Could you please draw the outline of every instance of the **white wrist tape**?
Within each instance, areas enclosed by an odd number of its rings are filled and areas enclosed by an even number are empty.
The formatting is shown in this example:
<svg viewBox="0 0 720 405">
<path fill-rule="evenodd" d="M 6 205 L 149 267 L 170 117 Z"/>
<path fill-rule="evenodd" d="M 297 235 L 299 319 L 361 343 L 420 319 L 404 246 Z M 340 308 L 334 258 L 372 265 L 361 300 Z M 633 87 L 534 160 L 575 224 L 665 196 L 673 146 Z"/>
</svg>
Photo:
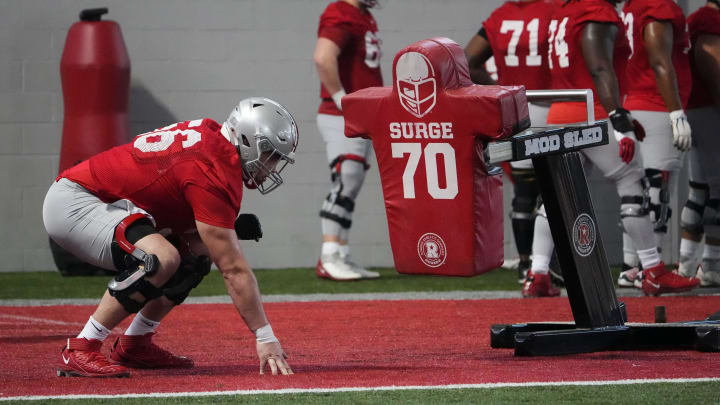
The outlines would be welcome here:
<svg viewBox="0 0 720 405">
<path fill-rule="evenodd" d="M 260 328 L 255 331 L 256 341 L 259 343 L 269 343 L 280 342 L 275 336 L 272 329 L 271 325 L 268 324 Z"/>
<path fill-rule="evenodd" d="M 342 97 L 346 95 L 346 93 L 344 89 L 340 89 L 340 90 L 332 95 L 332 98 L 338 109 L 342 111 L 342 107 L 341 102 Z"/>
<path fill-rule="evenodd" d="M 625 138 L 629 138 L 633 140 L 633 141 L 637 141 L 637 140 L 633 131 L 623 133 L 619 131 L 615 130 L 613 131 L 614 135 L 617 142 L 619 142 L 623 139 Z"/>
<path fill-rule="evenodd" d="M 684 110 L 680 109 L 678 110 L 676 110 L 669 113 L 669 117 L 672 123 L 678 119 L 682 118 L 686 118 L 686 114 L 685 114 Z"/>
</svg>

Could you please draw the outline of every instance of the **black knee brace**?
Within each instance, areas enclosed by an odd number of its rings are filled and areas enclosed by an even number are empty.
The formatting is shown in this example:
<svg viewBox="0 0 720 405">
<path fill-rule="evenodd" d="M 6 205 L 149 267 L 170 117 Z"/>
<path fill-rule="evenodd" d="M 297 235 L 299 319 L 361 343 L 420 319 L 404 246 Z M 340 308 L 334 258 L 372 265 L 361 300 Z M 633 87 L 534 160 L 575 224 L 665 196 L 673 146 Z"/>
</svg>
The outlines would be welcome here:
<svg viewBox="0 0 720 405">
<path fill-rule="evenodd" d="M 667 224 L 672 214 L 672 211 L 670 207 L 670 202 L 668 178 L 668 172 L 655 169 L 646 169 L 645 171 L 651 188 L 658 189 L 659 193 L 659 204 L 651 203 L 650 205 L 650 209 L 654 214 L 654 231 L 657 233 L 667 233 Z"/>
<path fill-rule="evenodd" d="M 704 213 L 708 198 L 709 190 L 709 184 L 699 183 L 693 181 L 689 181 L 689 195 L 681 213 L 681 229 L 687 232 L 695 234 L 704 234 L 704 225 Z"/>
<path fill-rule="evenodd" d="M 370 166 L 362 156 L 351 154 L 343 154 L 334 159 L 329 165 L 331 172 L 331 181 L 334 185 L 333 190 L 327 195 L 324 203 L 319 215 L 322 218 L 336 222 L 344 229 L 349 229 L 352 224 L 351 220 L 340 215 L 333 211 L 333 206 L 339 206 L 349 213 L 354 212 L 355 201 L 349 196 L 342 195 L 344 187 L 341 178 L 341 169 L 343 162 L 350 160 L 363 165 L 364 170 L 368 170 Z"/>
<path fill-rule="evenodd" d="M 162 293 L 176 305 L 180 305 L 187 297 L 192 289 L 198 286 L 204 277 L 210 272 L 212 263 L 209 257 L 203 255 L 197 256 L 190 253 L 182 258 L 181 264 L 176 272 L 162 288 Z"/>
<path fill-rule="evenodd" d="M 127 312 L 136 313 L 149 301 L 162 295 L 162 290 L 156 287 L 144 278 L 154 274 L 159 267 L 158 257 L 152 254 L 149 255 L 134 245 L 139 239 L 156 232 L 150 220 L 144 215 L 139 213 L 131 215 L 120 222 L 116 228 L 112 249 L 113 261 L 120 272 L 108 283 L 108 290 L 111 296 L 117 299 Z M 141 294 L 143 299 L 139 301 L 137 293 Z"/>
<path fill-rule="evenodd" d="M 538 205 L 538 199 L 539 191 L 535 174 L 533 169 L 517 169 L 513 168 L 511 173 L 514 181 L 514 191 L 515 195 L 512 201 L 512 206 L 513 210 L 510 215 L 512 222 L 513 232 L 516 245 L 519 254 L 523 255 L 527 255 L 531 254 L 534 228 L 535 211 Z"/>
</svg>

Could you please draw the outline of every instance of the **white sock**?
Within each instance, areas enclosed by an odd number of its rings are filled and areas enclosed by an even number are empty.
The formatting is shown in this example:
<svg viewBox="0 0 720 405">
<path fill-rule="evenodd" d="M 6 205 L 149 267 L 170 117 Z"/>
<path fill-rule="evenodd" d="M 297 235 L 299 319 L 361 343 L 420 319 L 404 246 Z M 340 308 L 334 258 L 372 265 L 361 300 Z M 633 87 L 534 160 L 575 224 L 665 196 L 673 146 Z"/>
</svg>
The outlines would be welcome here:
<svg viewBox="0 0 720 405">
<path fill-rule="evenodd" d="M 76 337 L 80 338 L 93 339 L 103 341 L 107 338 L 111 331 L 97 321 L 91 316 L 90 317 L 80 334 Z"/>
<path fill-rule="evenodd" d="M 702 243 L 684 238 L 682 237 L 680 247 L 680 255 L 690 258 L 695 258 L 697 255 L 697 251 Z"/>
<path fill-rule="evenodd" d="M 636 251 L 631 237 L 627 232 L 623 232 L 623 263 L 631 267 L 637 267 L 639 263 L 639 259 Z"/>
<path fill-rule="evenodd" d="M 690 274 L 695 274 L 697 267 L 697 252 L 701 245 L 701 243 L 689 239 L 681 238 L 680 251 L 679 266 L 681 273 Z"/>
<path fill-rule="evenodd" d="M 126 329 L 125 335 L 143 335 L 154 332 L 158 326 L 159 326 L 160 322 L 153 321 L 146 318 L 141 314 L 143 313 L 138 313 L 133 320 L 131 324 L 127 330 Z"/>
<path fill-rule="evenodd" d="M 340 251 L 340 244 L 337 242 L 323 242 L 322 246 L 321 255 L 330 255 Z"/>
<path fill-rule="evenodd" d="M 345 244 L 339 246 L 339 250 L 342 256 L 346 256 L 349 255 L 349 251 L 350 251 L 349 245 Z"/>
<path fill-rule="evenodd" d="M 548 274 L 549 270 L 549 265 L 552 257 L 541 255 L 533 255 L 532 258 L 531 272 L 534 274 Z"/>
<path fill-rule="evenodd" d="M 659 255 L 657 248 L 654 247 L 649 249 L 643 250 L 639 250 L 637 251 L 640 262 L 642 264 L 643 270 L 646 270 L 656 266 L 661 263 L 660 253 Z"/>
</svg>

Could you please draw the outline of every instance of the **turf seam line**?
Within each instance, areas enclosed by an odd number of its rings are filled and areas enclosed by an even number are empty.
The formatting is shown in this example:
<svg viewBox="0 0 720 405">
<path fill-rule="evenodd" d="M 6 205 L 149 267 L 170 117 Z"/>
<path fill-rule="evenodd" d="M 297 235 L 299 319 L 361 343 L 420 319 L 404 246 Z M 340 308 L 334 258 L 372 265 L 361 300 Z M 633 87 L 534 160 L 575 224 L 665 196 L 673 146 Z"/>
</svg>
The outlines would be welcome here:
<svg viewBox="0 0 720 405">
<path fill-rule="evenodd" d="M 76 399 L 105 399 L 128 398 L 156 398 L 226 396 L 236 395 L 287 394 L 320 393 L 354 392 L 373 391 L 433 390 L 480 389 L 513 388 L 559 386 L 591 386 L 671 383 L 714 382 L 720 382 L 720 378 L 676 378 L 672 379 L 635 379 L 613 380 L 575 381 L 505 383 L 461 384 L 425 386 L 393 386 L 359 387 L 321 388 L 295 389 L 218 391 L 195 392 L 148 393 L 142 394 L 114 394 L 110 395 L 84 394 L 49 396 L 28 396 L 0 397 L 0 401 L 25 400 Z"/>
</svg>

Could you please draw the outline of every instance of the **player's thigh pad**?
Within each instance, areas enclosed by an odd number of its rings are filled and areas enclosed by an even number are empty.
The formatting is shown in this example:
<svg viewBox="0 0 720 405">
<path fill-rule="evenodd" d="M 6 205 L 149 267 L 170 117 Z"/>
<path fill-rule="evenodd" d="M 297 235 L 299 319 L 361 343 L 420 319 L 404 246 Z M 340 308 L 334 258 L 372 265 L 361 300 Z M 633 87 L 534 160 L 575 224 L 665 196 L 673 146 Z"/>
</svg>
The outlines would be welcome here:
<svg viewBox="0 0 720 405">
<path fill-rule="evenodd" d="M 61 246 L 83 261 L 99 267 L 111 270 L 116 270 L 113 260 L 112 251 L 112 245 L 115 228 L 122 220 L 133 213 L 140 212 L 149 215 L 125 199 L 112 204 L 107 204 L 78 184 L 63 178 L 52 184 L 46 196 L 43 207 L 43 220 L 48 234 Z"/>
<path fill-rule="evenodd" d="M 328 163 L 334 161 L 338 156 L 346 154 L 361 156 L 367 160 L 373 143 L 369 139 L 357 138 L 347 138 L 344 134 L 344 120 L 342 116 L 338 116 L 326 114 L 317 114 L 317 121 L 318 128 L 326 144 L 327 159 Z"/>
<path fill-rule="evenodd" d="M 638 142 L 637 144 L 643 157 L 644 167 L 667 171 L 676 171 L 680 169 L 682 165 L 682 152 L 673 146 L 673 135 L 669 117 L 667 112 L 649 111 L 632 111 L 632 116 L 641 123 L 645 130 L 646 136 L 643 142 Z"/>
</svg>

